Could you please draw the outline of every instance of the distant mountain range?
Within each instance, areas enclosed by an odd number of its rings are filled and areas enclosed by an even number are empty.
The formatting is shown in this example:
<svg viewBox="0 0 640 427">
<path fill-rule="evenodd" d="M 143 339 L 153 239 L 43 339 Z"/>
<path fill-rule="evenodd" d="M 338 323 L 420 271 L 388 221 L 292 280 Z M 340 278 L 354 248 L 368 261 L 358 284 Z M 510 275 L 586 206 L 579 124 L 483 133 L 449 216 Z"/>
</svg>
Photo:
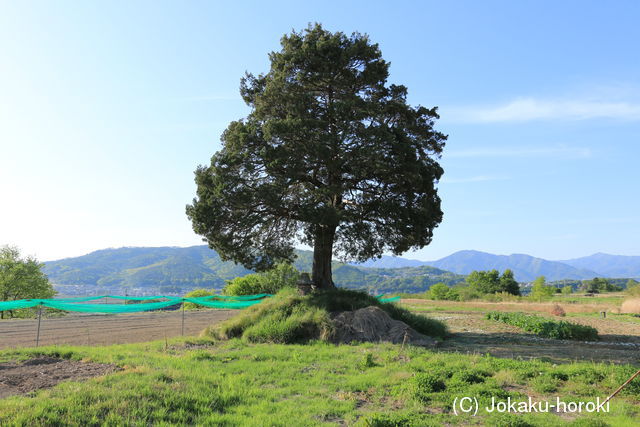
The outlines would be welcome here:
<svg viewBox="0 0 640 427">
<path fill-rule="evenodd" d="M 455 273 L 465 275 L 474 270 L 481 270 L 496 269 L 500 271 L 511 268 L 517 280 L 526 282 L 534 280 L 538 276 L 544 275 L 548 281 L 567 279 L 590 279 L 594 277 L 625 277 L 640 278 L 640 256 L 622 256 L 603 254 L 595 254 L 590 256 L 563 261 L 551 261 L 523 254 L 499 255 L 470 250 L 464 250 L 435 261 L 421 261 L 408 259 L 400 257 L 385 256 L 377 260 L 370 260 L 365 263 L 356 265 L 371 268 L 402 268 L 428 265 Z"/>
<path fill-rule="evenodd" d="M 543 274 L 548 281 L 567 279 L 581 280 L 596 277 L 625 277 L 640 278 L 640 257 L 600 254 L 564 261 L 550 261 L 522 254 L 497 255 L 476 251 L 467 250 L 457 252 L 440 260 L 428 262 L 387 256 L 361 264 L 333 263 L 334 281 L 340 286 L 365 289 L 375 292 L 418 292 L 426 290 L 434 283 L 441 282 L 451 285 L 463 281 L 465 275 L 474 270 L 496 269 L 502 272 L 508 268 L 513 270 L 517 281 L 528 282 Z M 55 285 L 117 289 L 172 289 L 177 292 L 198 287 L 211 288 L 222 288 L 228 280 L 251 273 L 248 269 L 229 261 L 222 261 L 216 252 L 203 245 L 190 247 L 131 247 L 99 250 L 83 256 L 53 261 L 45 263 L 45 272 Z M 308 251 L 297 251 L 298 257 L 294 265 L 300 270 L 310 272 L 312 263 L 312 253 Z"/>
<path fill-rule="evenodd" d="M 126 290 L 153 288 L 159 290 L 178 292 L 182 290 L 197 288 L 221 288 L 231 279 L 253 272 L 230 261 L 222 261 L 218 254 L 206 246 L 182 247 L 130 247 L 99 250 L 83 256 L 47 262 L 45 264 L 45 271 L 52 283 L 58 285 Z M 451 285 L 464 280 L 464 276 L 445 271 L 429 266 L 422 266 L 399 269 L 368 268 L 333 262 L 333 275 L 335 283 L 345 287 L 367 289 L 373 292 L 413 292 L 426 290 L 434 283 L 443 282 Z M 295 265 L 300 271 L 310 271 L 312 264 L 312 251 L 297 251 L 298 256 Z"/>
<path fill-rule="evenodd" d="M 587 268 L 597 272 L 601 275 L 607 277 L 627 277 L 640 278 L 640 256 L 627 256 L 613 255 L 601 253 L 597 253 L 590 256 L 562 261 L 559 262 L 578 268 Z"/>
</svg>

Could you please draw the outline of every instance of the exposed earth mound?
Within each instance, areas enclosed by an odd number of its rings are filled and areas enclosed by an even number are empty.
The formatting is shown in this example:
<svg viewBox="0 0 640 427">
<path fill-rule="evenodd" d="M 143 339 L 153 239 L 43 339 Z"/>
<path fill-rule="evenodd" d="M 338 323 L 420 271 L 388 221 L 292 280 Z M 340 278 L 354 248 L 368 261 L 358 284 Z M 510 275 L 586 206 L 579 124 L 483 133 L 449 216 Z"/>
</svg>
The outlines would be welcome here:
<svg viewBox="0 0 640 427">
<path fill-rule="evenodd" d="M 0 398 L 4 398 L 12 395 L 21 394 L 52 387 L 65 380 L 84 379 L 114 372 L 119 369 L 114 365 L 83 362 L 43 356 L 21 362 L 14 362 L 0 363 Z"/>
<path fill-rule="evenodd" d="M 402 321 L 392 319 L 387 313 L 378 307 L 374 306 L 370 306 L 353 311 L 345 311 L 333 314 L 332 319 L 334 330 L 331 341 L 338 343 L 349 343 L 353 341 L 368 342 L 389 342 L 398 344 L 403 342 L 409 344 L 423 346 L 435 346 L 438 342 L 432 338 L 417 332 Z"/>
</svg>

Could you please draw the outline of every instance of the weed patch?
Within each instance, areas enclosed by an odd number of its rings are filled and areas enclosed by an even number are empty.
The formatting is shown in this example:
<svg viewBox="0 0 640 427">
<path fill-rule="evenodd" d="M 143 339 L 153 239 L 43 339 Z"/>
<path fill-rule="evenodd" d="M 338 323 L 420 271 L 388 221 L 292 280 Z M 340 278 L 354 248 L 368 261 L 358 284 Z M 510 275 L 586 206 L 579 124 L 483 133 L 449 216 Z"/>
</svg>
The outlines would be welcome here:
<svg viewBox="0 0 640 427">
<path fill-rule="evenodd" d="M 500 312 L 494 311 L 486 314 L 487 319 L 501 322 L 522 328 L 524 330 L 545 338 L 592 341 L 598 339 L 598 334 L 595 328 L 588 326 L 575 324 L 564 321 L 556 321 L 547 319 L 539 316 L 520 313 Z"/>
</svg>

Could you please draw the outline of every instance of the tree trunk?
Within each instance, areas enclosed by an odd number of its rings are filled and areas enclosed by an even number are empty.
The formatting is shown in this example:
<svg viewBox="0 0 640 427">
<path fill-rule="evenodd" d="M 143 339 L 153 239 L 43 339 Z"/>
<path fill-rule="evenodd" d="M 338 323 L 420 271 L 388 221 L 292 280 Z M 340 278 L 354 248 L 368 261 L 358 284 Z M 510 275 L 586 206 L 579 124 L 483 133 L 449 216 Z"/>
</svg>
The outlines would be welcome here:
<svg viewBox="0 0 640 427">
<path fill-rule="evenodd" d="M 331 266 L 332 256 L 333 242 L 335 234 L 335 227 L 319 226 L 314 243 L 314 248 L 312 274 L 312 283 L 319 289 L 329 289 L 335 287 L 332 278 L 332 264 Z"/>
</svg>

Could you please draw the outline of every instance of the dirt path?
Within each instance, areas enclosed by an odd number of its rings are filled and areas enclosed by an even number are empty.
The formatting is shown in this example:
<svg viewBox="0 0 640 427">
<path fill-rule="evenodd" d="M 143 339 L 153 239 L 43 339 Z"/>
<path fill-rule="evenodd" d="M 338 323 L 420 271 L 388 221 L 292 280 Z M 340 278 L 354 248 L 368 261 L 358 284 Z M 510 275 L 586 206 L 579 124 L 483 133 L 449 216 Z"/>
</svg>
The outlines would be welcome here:
<svg viewBox="0 0 640 427">
<path fill-rule="evenodd" d="M 75 345 L 104 345 L 150 341 L 172 337 L 181 335 L 182 312 L 178 311 L 160 312 L 125 314 L 69 314 L 63 317 L 49 318 L 42 318 L 40 332 L 40 345 L 64 344 Z M 35 346 L 37 323 L 37 319 L 12 319 L 0 321 L 0 349 Z M 185 311 L 185 335 L 197 335 L 205 328 L 234 316 L 239 311 L 214 309 L 215 310 Z"/>
</svg>

